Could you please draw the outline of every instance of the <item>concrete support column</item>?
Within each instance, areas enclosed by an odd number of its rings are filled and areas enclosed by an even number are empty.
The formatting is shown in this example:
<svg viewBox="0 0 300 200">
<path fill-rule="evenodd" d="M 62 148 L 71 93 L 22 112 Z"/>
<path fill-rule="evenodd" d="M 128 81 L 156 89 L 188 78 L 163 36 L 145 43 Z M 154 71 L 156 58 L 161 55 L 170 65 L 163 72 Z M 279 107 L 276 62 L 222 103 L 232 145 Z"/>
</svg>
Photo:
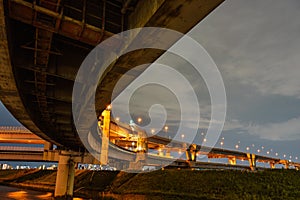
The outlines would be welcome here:
<svg viewBox="0 0 300 200">
<path fill-rule="evenodd" d="M 255 154 L 253 154 L 247 153 L 247 157 L 249 162 L 250 169 L 253 171 L 256 170 L 256 159 Z"/>
<path fill-rule="evenodd" d="M 73 192 L 75 173 L 75 163 L 72 158 L 72 152 L 65 151 L 61 151 L 61 153 L 59 157 L 59 160 L 57 174 L 55 189 L 55 199 L 64 199 L 71 200 L 73 197 Z"/>
<path fill-rule="evenodd" d="M 162 149 L 161 149 L 159 150 L 158 151 L 158 155 L 160 156 L 164 156 L 164 153 Z"/>
<path fill-rule="evenodd" d="M 139 171 L 142 170 L 142 169 L 146 162 L 147 156 L 146 158 L 146 153 L 142 152 L 138 152 L 137 151 L 136 156 L 135 162 L 130 162 L 129 165 L 129 170 Z"/>
<path fill-rule="evenodd" d="M 108 163 L 108 154 L 109 144 L 110 126 L 110 111 L 109 109 L 105 109 L 102 114 L 103 118 L 103 122 L 102 137 L 102 143 L 100 157 L 100 164 L 103 165 L 107 165 Z"/>
<path fill-rule="evenodd" d="M 228 160 L 229 164 L 234 165 L 236 165 L 236 157 L 228 157 Z"/>
<path fill-rule="evenodd" d="M 187 150 L 186 151 L 186 157 L 188 161 L 195 161 L 196 163 L 197 155 L 197 145 L 195 144 L 191 144 Z"/>
<path fill-rule="evenodd" d="M 147 146 L 146 139 L 139 135 L 137 142 L 137 151 L 147 152 Z"/>
<path fill-rule="evenodd" d="M 171 157 L 171 153 L 170 149 L 167 149 L 166 152 L 165 156 L 167 157 Z"/>
<path fill-rule="evenodd" d="M 284 168 L 287 169 L 289 169 L 289 164 L 287 160 L 284 164 Z"/>
<path fill-rule="evenodd" d="M 48 151 L 53 150 L 53 144 L 49 142 L 45 142 L 44 145 L 44 151 Z"/>
</svg>

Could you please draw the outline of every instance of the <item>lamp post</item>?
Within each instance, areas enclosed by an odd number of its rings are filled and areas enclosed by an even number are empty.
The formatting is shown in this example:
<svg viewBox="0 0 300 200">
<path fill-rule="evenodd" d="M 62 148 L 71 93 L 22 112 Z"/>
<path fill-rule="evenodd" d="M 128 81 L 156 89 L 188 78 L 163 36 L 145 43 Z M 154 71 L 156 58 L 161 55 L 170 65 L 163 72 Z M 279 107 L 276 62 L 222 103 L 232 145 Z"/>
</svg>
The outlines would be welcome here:
<svg viewBox="0 0 300 200">
<path fill-rule="evenodd" d="M 168 134 L 167 134 L 169 127 L 166 125 L 164 128 L 166 138 L 167 138 Z"/>
</svg>

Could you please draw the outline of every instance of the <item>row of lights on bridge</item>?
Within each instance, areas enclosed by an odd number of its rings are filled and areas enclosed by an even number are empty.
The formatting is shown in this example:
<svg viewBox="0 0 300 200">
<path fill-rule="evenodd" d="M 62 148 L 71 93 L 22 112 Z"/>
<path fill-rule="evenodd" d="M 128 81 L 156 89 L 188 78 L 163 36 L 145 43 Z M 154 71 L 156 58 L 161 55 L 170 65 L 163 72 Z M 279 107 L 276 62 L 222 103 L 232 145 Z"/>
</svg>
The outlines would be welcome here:
<svg viewBox="0 0 300 200">
<path fill-rule="evenodd" d="M 224 144 L 224 139 L 226 138 L 222 137 L 220 143 L 221 148 L 223 148 Z M 262 153 L 263 149 L 264 151 L 264 146 L 262 146 L 261 149 L 257 149 L 256 152 L 258 153 Z M 240 141 L 237 141 L 239 142 L 235 145 L 235 149 L 238 150 L 240 147 Z M 137 119 L 138 124 L 141 124 L 143 120 L 141 119 L 143 118 L 139 117 Z M 265 154 L 270 155 L 272 151 L 273 153 L 273 149 L 271 149 L 265 152 L 267 153 Z M 167 132 L 168 132 L 169 128 L 168 126 L 164 126 L 164 131 Z M 249 152 L 251 148 L 249 147 L 251 146 L 247 146 L 245 150 Z M 155 129 L 151 129 L 151 134 L 154 134 L 156 130 Z M 185 136 L 185 134 L 181 134 L 181 139 L 183 140 Z M 119 122 L 120 120 L 119 116 L 114 119 Z M 280 155 L 279 154 L 278 152 L 274 152 L 276 153 L 274 154 L 276 157 Z M 207 138 L 204 138 L 203 141 L 203 143 L 207 142 Z M 282 155 L 284 156 L 282 157 L 287 158 L 287 155 L 285 154 Z M 255 146 L 255 144 L 250 145 L 254 148 Z M 202 133 L 200 134 L 203 136 L 206 134 Z M 290 156 L 288 157 L 291 159 L 294 157 Z M 295 160 L 298 160 L 298 157 L 295 157 Z M 108 108 L 111 109 L 111 108 L 112 107 Z M 182 152 L 177 152 L 180 153 Z"/>
</svg>

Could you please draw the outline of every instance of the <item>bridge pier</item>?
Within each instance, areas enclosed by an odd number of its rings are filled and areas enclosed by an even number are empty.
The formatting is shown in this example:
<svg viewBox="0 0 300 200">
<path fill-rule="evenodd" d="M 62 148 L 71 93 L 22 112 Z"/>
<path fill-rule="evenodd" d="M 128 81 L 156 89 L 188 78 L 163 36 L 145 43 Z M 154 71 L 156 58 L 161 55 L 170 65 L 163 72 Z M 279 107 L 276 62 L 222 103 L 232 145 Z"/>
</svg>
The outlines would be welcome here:
<svg viewBox="0 0 300 200">
<path fill-rule="evenodd" d="M 275 163 L 273 162 L 268 163 L 270 164 L 270 168 L 273 169 L 275 169 Z"/>
<path fill-rule="evenodd" d="M 197 150 L 198 152 L 197 147 L 197 145 L 195 144 L 191 144 L 187 150 L 186 151 L 186 157 L 188 161 L 192 161 L 196 162 L 197 156 Z"/>
<path fill-rule="evenodd" d="M 53 150 L 53 144 L 49 142 L 45 142 L 44 145 L 44 151 L 49 151 Z"/>
<path fill-rule="evenodd" d="M 142 169 L 146 162 L 146 154 L 143 152 L 138 152 L 137 151 L 136 156 L 135 162 L 130 162 L 129 165 L 129 170 L 139 171 L 142 170 Z"/>
<path fill-rule="evenodd" d="M 57 173 L 55 189 L 55 193 L 54 195 L 55 199 L 64 199 L 69 200 L 73 199 L 73 192 L 75 173 L 75 164 L 76 164 L 72 156 L 73 153 L 74 155 L 74 152 L 62 151 L 61 152 L 59 156 L 59 160 Z"/>
<path fill-rule="evenodd" d="M 103 120 L 102 138 L 101 147 L 100 160 L 100 164 L 103 165 L 107 165 L 108 163 L 108 154 L 109 144 L 110 126 L 110 111 L 111 110 L 107 109 L 102 112 Z"/>
<path fill-rule="evenodd" d="M 228 160 L 229 164 L 234 165 L 236 165 L 236 157 L 228 157 Z"/>
<path fill-rule="evenodd" d="M 255 154 L 253 154 L 247 153 L 248 161 L 249 161 L 249 165 L 251 170 L 254 171 L 256 170 L 256 159 Z"/>
<path fill-rule="evenodd" d="M 287 169 L 289 169 L 289 163 L 286 161 L 284 164 L 284 168 Z"/>
</svg>

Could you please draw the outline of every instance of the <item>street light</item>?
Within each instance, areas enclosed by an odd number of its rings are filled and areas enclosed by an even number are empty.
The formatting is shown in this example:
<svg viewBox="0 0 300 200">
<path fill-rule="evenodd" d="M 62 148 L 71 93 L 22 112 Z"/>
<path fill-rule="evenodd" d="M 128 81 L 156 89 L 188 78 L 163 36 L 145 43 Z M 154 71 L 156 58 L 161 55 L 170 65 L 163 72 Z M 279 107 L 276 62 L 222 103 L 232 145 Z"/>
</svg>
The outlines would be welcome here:
<svg viewBox="0 0 300 200">
<path fill-rule="evenodd" d="M 221 148 L 222 148 L 224 144 L 224 142 L 222 141 L 220 142 Z"/>
<path fill-rule="evenodd" d="M 112 107 L 110 103 L 106 108 L 107 110 L 111 110 Z"/>
<path fill-rule="evenodd" d="M 248 151 L 251 149 L 247 146 L 246 149 Z"/>
<path fill-rule="evenodd" d="M 165 132 L 167 132 L 169 128 L 170 127 L 166 126 L 164 128 Z"/>
<path fill-rule="evenodd" d="M 182 141 L 185 136 L 183 133 L 181 136 L 182 139 Z"/>
<path fill-rule="evenodd" d="M 155 133 L 155 129 L 151 129 L 151 133 L 154 134 Z"/>
<path fill-rule="evenodd" d="M 120 120 L 120 118 L 118 117 L 116 117 L 116 121 L 119 122 Z"/>
<path fill-rule="evenodd" d="M 257 152 L 260 153 L 262 151 L 259 149 L 257 149 Z"/>
<path fill-rule="evenodd" d="M 208 140 L 205 138 L 204 137 L 203 142 L 206 142 Z"/>
<path fill-rule="evenodd" d="M 138 123 L 140 124 L 142 122 L 142 118 L 139 117 L 137 120 Z"/>
<path fill-rule="evenodd" d="M 236 146 L 235 144 L 235 148 L 238 149 L 239 147 L 238 143 Z"/>
</svg>

